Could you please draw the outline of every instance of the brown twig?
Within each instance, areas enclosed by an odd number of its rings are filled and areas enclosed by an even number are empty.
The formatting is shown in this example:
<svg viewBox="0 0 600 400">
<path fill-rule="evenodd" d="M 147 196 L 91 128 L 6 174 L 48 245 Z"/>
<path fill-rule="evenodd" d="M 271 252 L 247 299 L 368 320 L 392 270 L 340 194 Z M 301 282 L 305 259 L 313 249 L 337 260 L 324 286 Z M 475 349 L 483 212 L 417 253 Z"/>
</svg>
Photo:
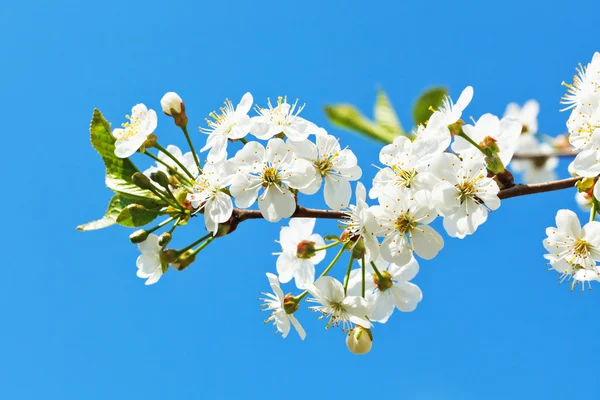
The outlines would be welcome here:
<svg viewBox="0 0 600 400">
<path fill-rule="evenodd" d="M 548 154 L 538 153 L 529 153 L 531 154 L 523 153 L 517 153 L 513 155 L 512 160 L 522 160 L 543 159 L 553 157 L 563 158 L 574 157 L 579 153 L 575 150 L 563 150 Z"/>
</svg>

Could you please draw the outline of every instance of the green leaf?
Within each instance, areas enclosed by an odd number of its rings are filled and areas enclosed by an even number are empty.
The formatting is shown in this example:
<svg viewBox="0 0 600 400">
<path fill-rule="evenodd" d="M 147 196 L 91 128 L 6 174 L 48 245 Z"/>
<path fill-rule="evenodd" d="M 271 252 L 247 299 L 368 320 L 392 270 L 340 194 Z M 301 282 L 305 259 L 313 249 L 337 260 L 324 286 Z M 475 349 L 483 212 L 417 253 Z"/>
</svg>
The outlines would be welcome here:
<svg viewBox="0 0 600 400">
<path fill-rule="evenodd" d="M 139 171 L 135 166 L 131 160 L 118 158 L 114 153 L 115 148 L 114 139 L 112 136 L 110 125 L 103 116 L 99 110 L 94 109 L 93 117 L 91 122 L 90 131 L 91 142 L 93 146 L 102 158 L 106 167 L 106 186 L 117 193 L 124 193 L 129 195 L 159 200 L 151 191 L 141 189 L 132 183 L 131 177 L 134 173 Z"/>
<path fill-rule="evenodd" d="M 157 210 L 150 210 L 139 204 L 129 204 L 119 213 L 117 219 L 116 217 L 116 222 L 121 225 L 129 227 L 137 227 L 145 225 L 153 221 L 159 214 Z"/>
<path fill-rule="evenodd" d="M 354 106 L 347 104 L 339 104 L 337 105 L 325 106 L 324 110 L 327 116 L 333 124 L 341 128 L 360 133 L 364 135 L 382 142 L 391 143 L 396 135 L 394 135 L 377 124 L 370 121 L 359 112 Z"/>
<path fill-rule="evenodd" d="M 105 215 L 101 219 L 77 226 L 77 230 L 83 231 L 87 231 L 101 229 L 115 224 L 118 216 L 123 209 L 125 207 L 133 202 L 132 200 L 118 195 L 114 195 L 110 201 Z"/>
<path fill-rule="evenodd" d="M 387 95 L 383 89 L 379 88 L 377 92 L 376 103 L 375 102 L 374 113 L 375 123 L 379 125 L 379 126 L 395 136 L 406 135 L 404 130 L 390 101 Z"/>
<path fill-rule="evenodd" d="M 430 108 L 436 109 L 440 107 L 447 93 L 447 89 L 440 87 L 439 87 L 429 89 L 422 93 L 416 102 L 413 109 L 413 118 L 416 125 L 424 124 L 431 116 L 433 112 Z"/>
</svg>

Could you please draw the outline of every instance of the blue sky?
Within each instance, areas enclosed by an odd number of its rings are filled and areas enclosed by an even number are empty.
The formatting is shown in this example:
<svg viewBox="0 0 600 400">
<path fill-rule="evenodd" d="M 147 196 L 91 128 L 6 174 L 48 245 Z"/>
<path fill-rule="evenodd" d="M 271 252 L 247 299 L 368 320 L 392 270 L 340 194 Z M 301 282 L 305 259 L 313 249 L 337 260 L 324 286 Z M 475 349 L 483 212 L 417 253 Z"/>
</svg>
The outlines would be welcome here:
<svg viewBox="0 0 600 400">
<path fill-rule="evenodd" d="M 0 291 L 4 325 L 0 332 L 0 397 L 6 399 L 265 398 L 314 399 L 389 396 L 411 399 L 599 398 L 600 392 L 592 377 L 597 368 L 595 341 L 600 328 L 597 310 L 600 288 L 582 294 L 557 285 L 555 273 L 546 272 L 541 241 L 558 208 L 576 208 L 571 191 L 506 200 L 472 238 L 449 240 L 437 259 L 423 263 L 416 279 L 425 296 L 415 313 L 394 315 L 388 324 L 376 326 L 374 350 L 367 356 L 355 357 L 346 350 L 341 331 L 328 331 L 305 309 L 298 314 L 309 335 L 303 343 L 293 334 L 284 340 L 263 324 L 256 293 L 268 289 L 265 272 L 274 271 L 279 225 L 248 221 L 233 236 L 214 242 L 186 272 L 169 271 L 158 284 L 147 288 L 135 274 L 136 247 L 128 243 L 128 229 L 117 227 L 90 233 L 76 232 L 75 225 L 100 217 L 111 194 L 103 185 L 103 166 L 88 141 L 88 124 L 95 106 L 117 125 L 138 101 L 158 110 L 161 95 L 174 89 L 185 99 L 193 131 L 227 97 L 236 100 L 250 90 L 257 100 L 284 94 L 308 103 L 302 115 L 331 130 L 357 153 L 367 179 L 373 176 L 380 146 L 329 126 L 321 110 L 325 103 L 351 102 L 370 115 L 377 84 L 385 87 L 406 126 L 414 98 L 429 85 L 446 85 L 456 95 L 469 83 L 476 93 L 467 115 L 501 114 L 507 102 L 537 98 L 541 104 L 540 131 L 554 135 L 563 132 L 567 115 L 558 112 L 563 80 L 570 80 L 577 62 L 587 62 L 599 47 L 597 22 L 600 6 L 595 0 L 579 1 L 576 10 L 545 1 L 461 2 L 336 1 L 270 2 L 55 1 L 4 2 L 0 7 L 2 109 L 3 123 L 4 210 L 1 240 L 5 251 Z M 185 144 L 170 120 L 160 115 L 158 132 L 164 143 Z M 183 245 L 203 229 L 195 223 L 176 239 Z M 335 223 L 317 223 L 322 235 L 333 232 Z M 204 138 L 194 134 L 198 148 Z"/>
</svg>

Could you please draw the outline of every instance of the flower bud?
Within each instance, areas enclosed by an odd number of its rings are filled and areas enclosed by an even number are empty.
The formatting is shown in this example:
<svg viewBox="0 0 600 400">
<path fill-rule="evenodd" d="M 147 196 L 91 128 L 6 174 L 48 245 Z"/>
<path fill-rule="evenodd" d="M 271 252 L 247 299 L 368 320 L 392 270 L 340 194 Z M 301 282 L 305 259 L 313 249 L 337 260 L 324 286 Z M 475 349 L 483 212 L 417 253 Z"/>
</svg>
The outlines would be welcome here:
<svg viewBox="0 0 600 400">
<path fill-rule="evenodd" d="M 292 314 L 298 310 L 299 306 L 299 300 L 295 297 L 290 294 L 286 294 L 284 298 L 284 302 L 283 306 L 284 310 L 287 314 Z"/>
<path fill-rule="evenodd" d="M 351 329 L 346 338 L 346 344 L 348 348 L 352 353 L 357 354 L 364 354 L 368 353 L 371 349 L 372 345 L 373 337 L 371 330 L 358 325 L 352 329 Z"/>
<path fill-rule="evenodd" d="M 160 186 L 164 188 L 168 188 L 169 186 L 169 179 L 167 175 L 162 171 L 158 170 L 160 171 L 153 172 L 150 174 L 150 178 L 155 182 L 159 184 Z"/>
<path fill-rule="evenodd" d="M 158 243 L 163 249 L 172 239 L 172 234 L 168 232 L 163 232 L 159 237 Z"/>
<path fill-rule="evenodd" d="M 168 263 L 172 264 L 176 261 L 180 254 L 180 252 L 174 249 L 170 248 L 165 250 L 161 253 L 164 258 L 164 261 Z"/>
<path fill-rule="evenodd" d="M 147 176 L 140 172 L 137 172 L 132 175 L 132 180 L 134 184 L 142 189 L 153 189 L 153 185 L 150 180 Z"/>
<path fill-rule="evenodd" d="M 505 169 L 504 165 L 496 153 L 493 155 L 489 155 L 485 157 L 485 162 L 488 170 L 494 174 L 495 175 L 502 173 Z"/>
<path fill-rule="evenodd" d="M 183 128 L 183 127 L 187 126 L 188 119 L 185 112 L 185 105 L 182 99 L 177 93 L 173 92 L 167 92 L 161 100 L 161 106 L 164 113 L 169 116 L 173 117 L 176 125 Z"/>
<path fill-rule="evenodd" d="M 193 263 L 196 259 L 196 253 L 191 250 L 192 249 L 186 251 L 182 254 L 173 262 L 171 264 L 176 270 L 181 271 L 183 270 Z"/>
<path fill-rule="evenodd" d="M 135 244 L 140 243 L 146 240 L 149 235 L 149 234 L 146 230 L 142 229 L 136 231 L 129 236 L 130 241 Z"/>
<path fill-rule="evenodd" d="M 297 257 L 301 259 L 309 259 L 315 256 L 316 254 L 315 245 L 316 243 L 312 241 L 304 240 L 297 245 Z"/>
</svg>

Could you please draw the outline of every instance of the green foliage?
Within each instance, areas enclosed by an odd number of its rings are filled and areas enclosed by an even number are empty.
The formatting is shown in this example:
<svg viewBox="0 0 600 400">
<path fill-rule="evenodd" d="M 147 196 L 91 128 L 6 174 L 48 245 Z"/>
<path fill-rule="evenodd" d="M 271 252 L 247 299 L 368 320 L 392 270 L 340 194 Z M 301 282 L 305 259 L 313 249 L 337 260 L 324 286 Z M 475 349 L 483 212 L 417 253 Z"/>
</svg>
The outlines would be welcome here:
<svg viewBox="0 0 600 400">
<path fill-rule="evenodd" d="M 387 143 L 393 141 L 394 136 L 380 126 L 364 117 L 354 106 L 346 104 L 339 104 L 337 105 L 325 106 L 324 111 L 331 122 L 338 127 L 362 134 L 370 138 Z"/>
<path fill-rule="evenodd" d="M 143 221 L 151 222 L 158 214 L 158 210 L 165 204 L 150 191 L 141 189 L 132 183 L 132 175 L 139 171 L 131 160 L 118 158 L 114 153 L 115 147 L 115 141 L 112 136 L 110 126 L 99 110 L 95 109 L 93 115 L 90 127 L 90 139 L 93 146 L 100 155 L 106 167 L 106 186 L 116 193 L 111 200 L 104 217 L 98 220 L 77 226 L 77 230 L 86 231 L 104 228 L 117 223 L 127 226 L 141 226 L 133 224 Z M 143 208 L 146 212 L 133 211 L 134 216 L 130 216 L 131 212 L 121 217 L 122 212 L 134 205 Z"/>
<path fill-rule="evenodd" d="M 150 210 L 139 204 L 129 204 L 121 211 L 116 219 L 116 222 L 121 225 L 129 227 L 136 227 L 143 226 L 153 221 L 159 214 L 157 210 Z"/>
<path fill-rule="evenodd" d="M 395 137 L 401 135 L 407 135 L 401 125 L 396 113 L 387 95 L 383 89 L 379 88 L 377 92 L 376 103 L 375 102 L 374 113 L 375 123 Z"/>
<path fill-rule="evenodd" d="M 433 112 L 430 108 L 436 109 L 441 106 L 444 98 L 447 94 L 447 90 L 444 88 L 438 87 L 429 89 L 422 93 L 415 103 L 413 110 L 413 119 L 416 125 L 424 124 L 431 116 Z"/>
</svg>

